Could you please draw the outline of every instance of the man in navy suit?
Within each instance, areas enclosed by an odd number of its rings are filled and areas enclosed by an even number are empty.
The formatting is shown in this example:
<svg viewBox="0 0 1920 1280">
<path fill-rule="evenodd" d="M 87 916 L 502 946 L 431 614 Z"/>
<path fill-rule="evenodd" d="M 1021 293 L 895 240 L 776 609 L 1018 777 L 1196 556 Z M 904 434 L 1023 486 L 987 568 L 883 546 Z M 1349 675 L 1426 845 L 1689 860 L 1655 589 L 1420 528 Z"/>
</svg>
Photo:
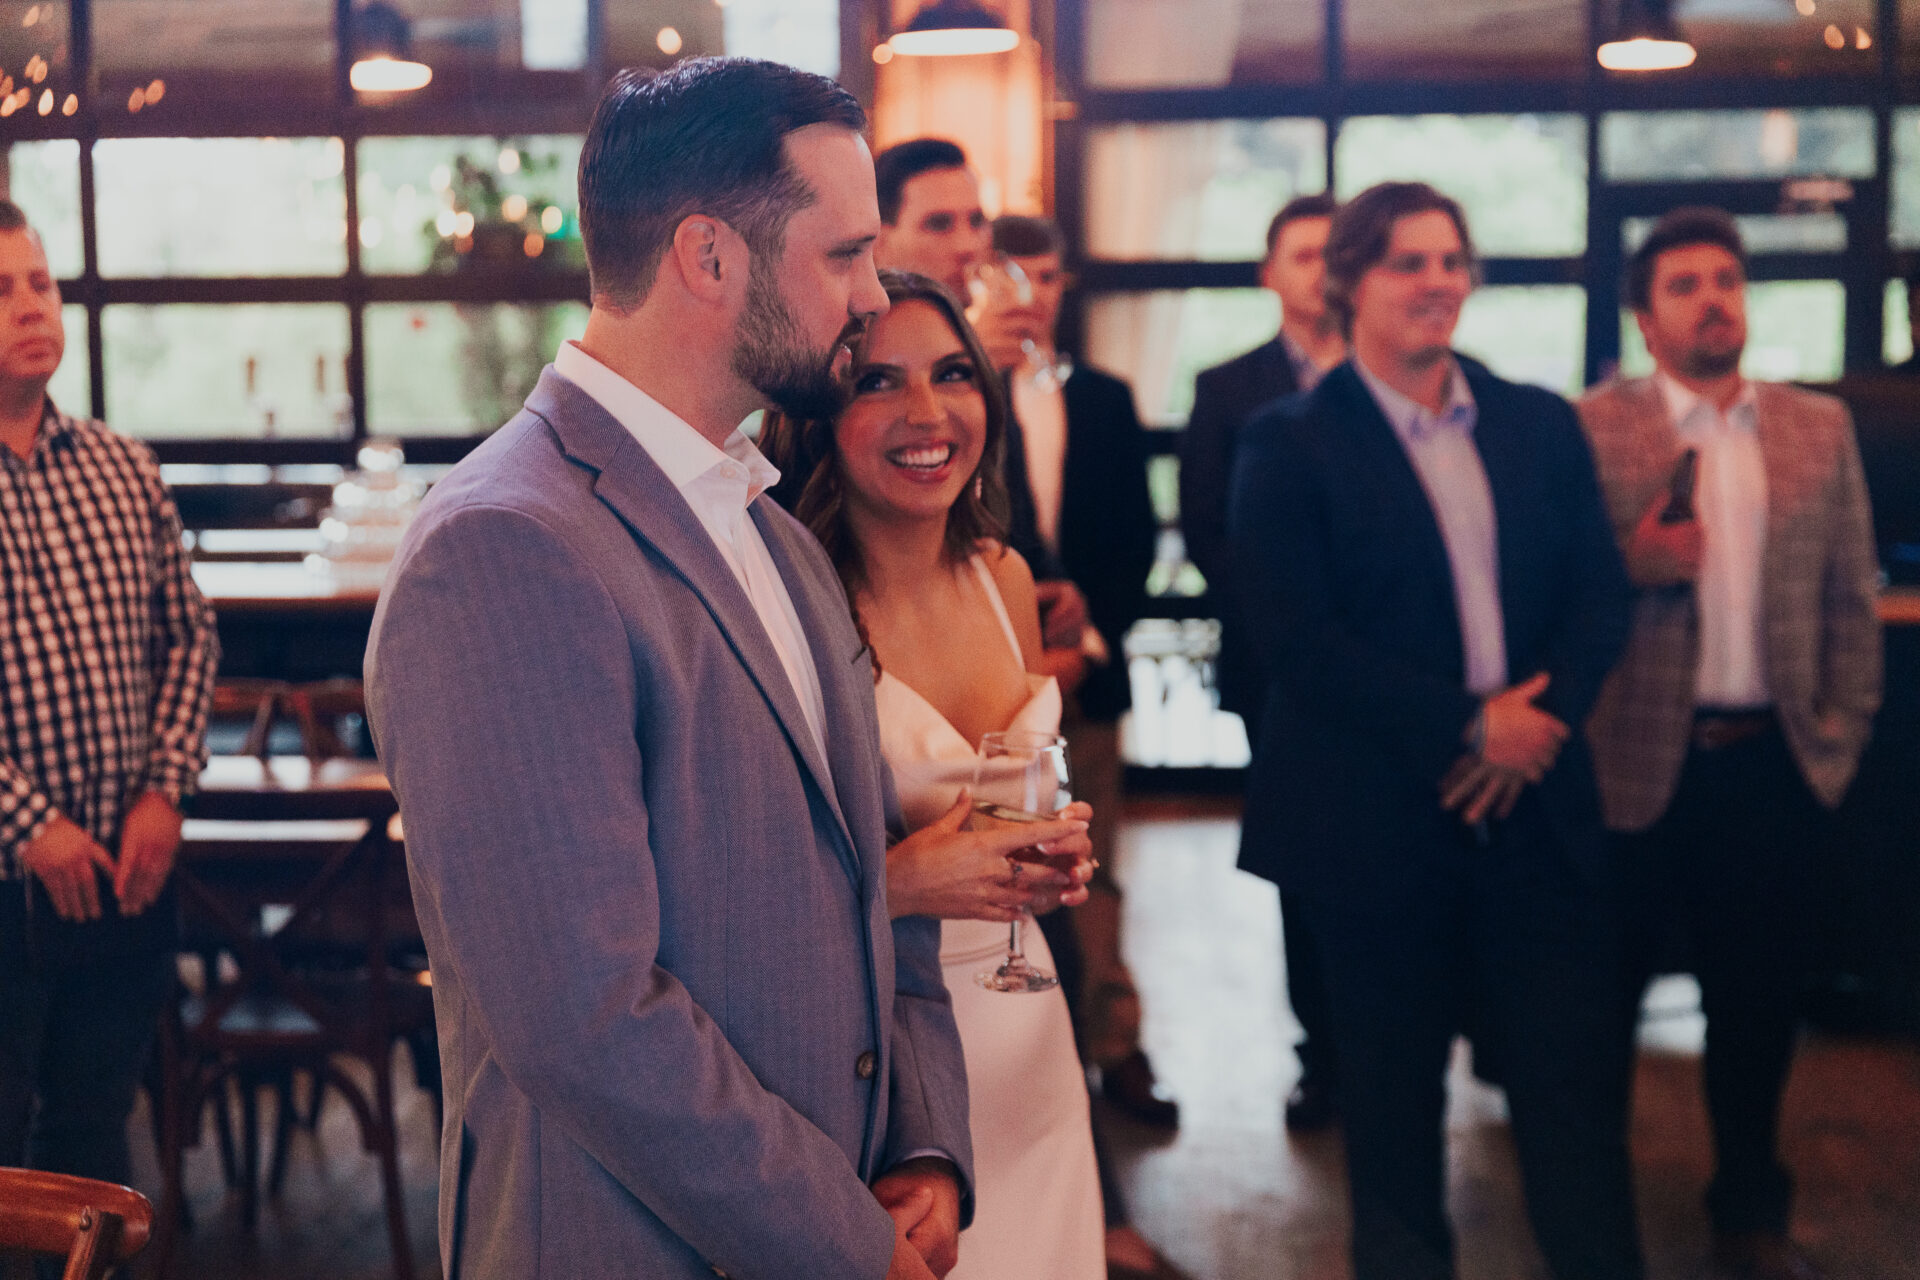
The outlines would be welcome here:
<svg viewBox="0 0 1920 1280">
<path fill-rule="evenodd" d="M 1631 1280 L 1641 1275 L 1625 1137 L 1625 1040 L 1608 856 L 1582 723 L 1625 639 L 1628 588 L 1584 438 L 1570 406 L 1547 391 L 1507 383 L 1448 347 L 1476 271 L 1470 236 L 1458 204 L 1424 184 L 1386 183 L 1358 195 L 1336 214 L 1326 251 L 1328 295 L 1354 350 L 1313 392 L 1262 411 L 1243 436 L 1228 524 L 1244 608 L 1270 673 L 1261 745 L 1254 763 L 1242 866 L 1296 892 L 1328 977 L 1353 1209 L 1353 1255 L 1357 1280 L 1437 1280 L 1455 1274 L 1444 1200 L 1443 1112 L 1449 1048 L 1468 1020 L 1502 1062 L 1530 1221 L 1558 1280 Z"/>
</svg>

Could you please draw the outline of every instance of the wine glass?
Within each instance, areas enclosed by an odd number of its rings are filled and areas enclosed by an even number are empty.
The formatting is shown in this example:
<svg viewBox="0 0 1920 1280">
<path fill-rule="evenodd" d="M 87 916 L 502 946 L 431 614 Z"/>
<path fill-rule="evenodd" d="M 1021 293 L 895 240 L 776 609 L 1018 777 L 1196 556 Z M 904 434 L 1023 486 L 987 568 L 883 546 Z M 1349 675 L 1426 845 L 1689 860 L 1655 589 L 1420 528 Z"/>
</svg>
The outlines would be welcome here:
<svg viewBox="0 0 1920 1280">
<path fill-rule="evenodd" d="M 1065 739 L 1058 734 L 1024 731 L 1008 731 L 984 734 L 976 758 L 970 823 L 976 829 L 1046 822 L 1072 800 Z M 1010 925 L 1008 957 L 1002 965 L 976 974 L 976 982 L 991 991 L 1024 993 L 1041 992 L 1058 986 L 1057 976 L 1028 962 L 1022 951 L 1021 930 L 1030 913 L 1025 907 Z M 1036 863 L 1069 872 L 1078 859 L 1073 855 L 1044 855 L 1035 844 L 1008 855 L 1013 863 Z"/>
<path fill-rule="evenodd" d="M 977 328 L 985 316 L 1017 309 L 1030 309 L 1035 303 L 1035 290 L 1030 277 L 1017 260 L 1004 253 L 998 253 L 970 265 L 967 273 L 968 301 L 966 312 L 969 322 Z M 1033 336 L 1020 339 L 1022 358 L 1017 373 L 1029 379 L 1040 392 L 1056 391 L 1063 387 L 1074 368 L 1071 357 L 1061 352 L 1044 349 Z"/>
</svg>

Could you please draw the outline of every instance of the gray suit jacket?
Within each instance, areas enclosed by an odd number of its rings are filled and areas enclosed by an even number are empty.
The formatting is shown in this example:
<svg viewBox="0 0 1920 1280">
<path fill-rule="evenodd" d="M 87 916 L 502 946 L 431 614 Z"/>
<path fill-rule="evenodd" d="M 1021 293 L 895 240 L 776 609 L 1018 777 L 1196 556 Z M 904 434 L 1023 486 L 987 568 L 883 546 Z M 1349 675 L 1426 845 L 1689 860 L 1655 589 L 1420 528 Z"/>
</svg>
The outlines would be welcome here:
<svg viewBox="0 0 1920 1280">
<path fill-rule="evenodd" d="M 779 660 L 748 599 L 688 505 L 639 444 L 596 401 L 548 368 L 523 410 L 434 488 L 406 537 L 376 613 L 366 668 L 370 720 L 405 819 L 409 868 L 432 967 L 445 1088 L 439 1235 L 449 1277 L 707 1277 L 719 1271 L 741 1280 L 884 1276 L 895 1231 L 865 1184 L 911 1153 L 937 1149 L 970 1168 L 964 1065 L 938 963 L 936 922 L 889 919 L 883 877 L 888 820 L 897 810 L 879 748 L 871 666 L 830 563 L 802 527 L 764 498 L 750 510 L 791 595 L 821 679 L 829 752 L 822 760 Z"/>
<path fill-rule="evenodd" d="M 1786 384 L 1758 384 L 1757 420 L 1769 494 L 1761 584 L 1766 678 L 1784 734 L 1811 790 L 1827 806 L 1837 806 L 1852 778 L 1881 698 L 1882 649 L 1876 605 L 1878 567 L 1861 464 L 1849 414 L 1841 401 Z M 1615 830 L 1643 831 L 1663 815 L 1676 788 L 1689 743 L 1699 649 L 1698 616 L 1691 587 L 1638 589 L 1627 651 L 1605 685 L 1588 724 L 1607 825 Z M 1589 392 L 1577 406 L 1591 443 L 1611 518 L 1623 550 L 1642 515 L 1666 485 L 1683 448 L 1658 387 L 1650 378 L 1610 382 Z"/>
</svg>

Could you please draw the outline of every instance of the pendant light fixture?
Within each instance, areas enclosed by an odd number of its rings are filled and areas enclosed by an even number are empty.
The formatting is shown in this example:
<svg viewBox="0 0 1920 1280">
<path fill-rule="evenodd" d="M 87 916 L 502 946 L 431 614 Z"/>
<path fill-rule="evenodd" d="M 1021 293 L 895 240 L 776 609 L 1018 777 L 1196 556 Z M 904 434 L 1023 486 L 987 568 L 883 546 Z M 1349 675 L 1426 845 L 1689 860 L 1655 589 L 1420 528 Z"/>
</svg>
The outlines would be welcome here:
<svg viewBox="0 0 1920 1280">
<path fill-rule="evenodd" d="M 1018 33 L 1010 29 L 1002 18 L 978 0 L 932 0 L 923 5 L 906 27 L 891 38 L 887 45 L 895 54 L 902 56 L 952 56 L 999 53 L 1015 49 L 1021 40 Z"/>
<path fill-rule="evenodd" d="M 354 11 L 352 18 L 352 31 L 355 60 L 348 73 L 351 86 L 356 91 L 370 93 L 397 93 L 414 91 L 424 87 L 432 80 L 432 70 L 427 64 L 413 60 L 410 54 L 410 23 L 400 11 L 384 0 L 376 0 Z"/>
<path fill-rule="evenodd" d="M 1675 70 L 1691 65 L 1697 56 L 1694 48 L 1680 33 L 1671 16 L 1670 0 L 1622 0 L 1622 18 L 1619 30 L 1614 39 L 1600 45 L 1596 53 L 1599 64 L 1609 71 L 1636 72 Z"/>
</svg>

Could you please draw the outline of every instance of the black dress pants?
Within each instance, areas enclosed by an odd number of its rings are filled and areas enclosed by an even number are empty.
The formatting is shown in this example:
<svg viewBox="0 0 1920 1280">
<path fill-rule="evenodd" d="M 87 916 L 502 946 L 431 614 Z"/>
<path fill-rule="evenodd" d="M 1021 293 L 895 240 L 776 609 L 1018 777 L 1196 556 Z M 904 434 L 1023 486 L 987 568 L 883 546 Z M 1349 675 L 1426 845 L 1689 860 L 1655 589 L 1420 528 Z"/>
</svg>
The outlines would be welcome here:
<svg viewBox="0 0 1920 1280">
<path fill-rule="evenodd" d="M 1391 852 L 1393 872 L 1368 878 L 1335 870 L 1345 880 L 1314 887 L 1303 904 L 1328 977 L 1352 1207 L 1355 1280 L 1449 1280 L 1454 1274 L 1453 1240 L 1445 1212 L 1444 1083 L 1451 1046 L 1470 1016 L 1501 1060 L 1528 1211 L 1540 1248 L 1558 1280 L 1637 1280 L 1642 1274 L 1625 1132 L 1626 1080 L 1617 916 L 1610 889 L 1597 885 L 1565 856 L 1531 792 L 1511 820 L 1496 827 L 1486 846 L 1446 826 Z"/>
<path fill-rule="evenodd" d="M 59 921 L 37 881 L 31 885 L 36 897 L 30 916 L 21 881 L 0 881 L 0 1163 L 123 1183 L 131 1180 L 127 1128 L 137 1089 L 171 985 L 174 897 L 169 891 L 140 918 L 119 919 L 109 890 L 103 889 L 105 915 L 97 922 L 75 924 Z"/>
<path fill-rule="evenodd" d="M 1661 820 L 1644 834 L 1619 836 L 1628 888 L 1629 990 L 1637 996 L 1658 971 L 1674 932 L 1699 983 L 1707 1025 L 1702 1077 L 1718 1166 L 1707 1196 L 1709 1219 L 1721 1233 L 1785 1232 L 1791 1199 L 1791 1180 L 1778 1155 L 1779 1111 L 1795 1045 L 1798 1000 L 1810 966 L 1818 892 L 1813 873 L 1824 818 L 1777 726 L 1730 745 L 1689 751 L 1675 796 Z"/>
</svg>

